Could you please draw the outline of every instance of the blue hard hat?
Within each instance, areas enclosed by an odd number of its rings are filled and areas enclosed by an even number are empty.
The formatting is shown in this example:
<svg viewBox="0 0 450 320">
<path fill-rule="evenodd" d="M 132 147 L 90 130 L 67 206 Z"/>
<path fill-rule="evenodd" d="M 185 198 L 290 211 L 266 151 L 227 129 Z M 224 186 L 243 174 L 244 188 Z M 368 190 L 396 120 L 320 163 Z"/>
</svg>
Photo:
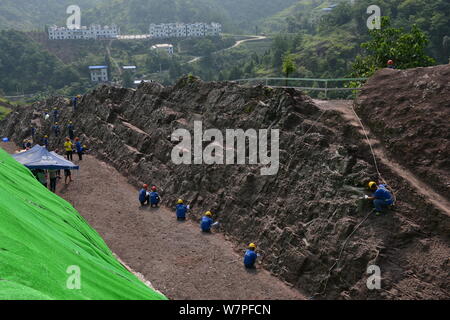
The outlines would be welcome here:
<svg viewBox="0 0 450 320">
<path fill-rule="evenodd" d="M 9 142 L 9 138 L 5 137 L 1 140 L 4 142 Z"/>
</svg>

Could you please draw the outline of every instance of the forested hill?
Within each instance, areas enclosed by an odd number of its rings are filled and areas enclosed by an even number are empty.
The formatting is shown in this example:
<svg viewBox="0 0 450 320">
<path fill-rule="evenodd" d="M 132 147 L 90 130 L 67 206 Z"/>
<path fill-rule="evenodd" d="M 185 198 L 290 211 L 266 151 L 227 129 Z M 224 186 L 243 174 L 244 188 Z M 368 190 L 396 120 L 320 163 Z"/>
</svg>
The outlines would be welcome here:
<svg viewBox="0 0 450 320">
<path fill-rule="evenodd" d="M 107 1 L 108 0 L 79 0 L 75 1 L 71 0 L 0 0 L 0 29 L 33 30 L 37 29 L 42 30 L 45 25 L 64 24 L 68 16 L 66 13 L 66 9 L 69 5 L 76 4 L 83 10 L 88 9 L 99 3 Z"/>
<path fill-rule="evenodd" d="M 63 64 L 58 58 L 51 54 L 43 47 L 28 37 L 25 33 L 17 31 L 0 31 L 0 94 L 25 94 L 56 89 L 72 83 L 81 81 L 81 77 L 79 71 L 71 66 Z"/>
<path fill-rule="evenodd" d="M 450 0 L 380 0 L 375 2 L 371 0 L 360 0 L 356 1 L 344 0 L 327 1 L 321 0 L 300 0 L 294 5 L 264 20 L 263 28 L 268 31 L 278 30 L 282 33 L 299 33 L 309 35 L 313 35 L 317 42 L 339 42 L 343 45 L 358 44 L 367 40 L 368 36 L 367 21 L 368 17 L 367 8 L 375 4 L 381 8 L 381 15 L 390 17 L 393 27 L 409 30 L 416 24 L 430 39 L 429 52 L 439 63 L 447 63 L 450 50 Z M 321 10 L 332 4 L 339 4 L 328 13 Z"/>
<path fill-rule="evenodd" d="M 67 19 L 66 8 L 72 4 L 78 4 L 82 10 L 82 25 L 88 25 L 92 23 L 107 24 L 116 23 L 125 32 L 133 32 L 142 33 L 147 32 L 150 23 L 187 22 L 219 22 L 223 24 L 226 32 L 254 32 L 263 20 L 281 11 L 298 2 L 298 0 L 79 0 L 74 2 L 70 0 L 1 0 L 0 5 L 0 29 L 6 29 L 10 28 L 24 30 L 42 29 L 46 25 L 58 24 L 63 25 Z"/>
<path fill-rule="evenodd" d="M 124 31 L 147 32 L 149 23 L 157 23 L 180 22 L 186 23 L 195 22 L 219 22 L 223 24 L 225 32 L 243 33 L 254 32 L 257 26 L 261 25 L 262 21 L 297 2 L 299 0 L 163 0 L 118 0 L 114 1 L 109 1 L 98 5 L 95 9 L 89 10 L 85 16 L 89 22 L 99 21 L 102 23 L 110 23 L 114 21 L 120 25 Z"/>
</svg>

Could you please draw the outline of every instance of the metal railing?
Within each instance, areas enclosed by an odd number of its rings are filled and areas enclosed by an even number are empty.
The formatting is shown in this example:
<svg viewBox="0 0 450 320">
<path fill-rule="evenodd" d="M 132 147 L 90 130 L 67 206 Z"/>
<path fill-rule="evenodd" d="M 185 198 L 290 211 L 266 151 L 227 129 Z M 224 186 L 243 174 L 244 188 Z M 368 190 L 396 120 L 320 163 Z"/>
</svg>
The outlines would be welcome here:
<svg viewBox="0 0 450 320">
<path fill-rule="evenodd" d="M 343 86 L 337 87 L 330 87 L 329 83 L 365 82 L 368 78 L 345 78 L 327 79 L 305 78 L 283 78 L 270 77 L 266 78 L 254 78 L 233 80 L 232 82 L 235 82 L 239 84 L 262 85 L 274 88 L 292 88 L 307 91 L 321 91 L 325 93 L 325 97 L 328 97 L 328 92 L 343 91 L 350 91 L 361 90 L 362 88 L 361 86 L 355 87 L 347 87 Z M 306 82 L 312 83 L 312 85 L 301 85 Z"/>
</svg>

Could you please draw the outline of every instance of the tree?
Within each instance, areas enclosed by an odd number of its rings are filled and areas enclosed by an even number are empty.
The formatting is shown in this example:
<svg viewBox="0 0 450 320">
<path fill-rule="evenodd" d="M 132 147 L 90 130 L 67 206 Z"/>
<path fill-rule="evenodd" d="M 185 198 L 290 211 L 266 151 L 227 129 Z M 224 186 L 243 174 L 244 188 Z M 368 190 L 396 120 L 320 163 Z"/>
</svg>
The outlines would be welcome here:
<svg viewBox="0 0 450 320">
<path fill-rule="evenodd" d="M 131 72 L 129 71 L 124 71 L 122 75 L 122 86 L 126 88 L 128 88 L 132 87 L 133 83 L 133 77 Z"/>
<path fill-rule="evenodd" d="M 367 52 L 365 56 L 358 55 L 352 67 L 353 71 L 352 76 L 361 77 L 369 77 L 378 70 L 385 67 L 388 60 L 393 60 L 397 69 L 403 69 L 429 66 L 435 64 L 435 60 L 426 54 L 426 49 L 429 41 L 425 33 L 419 29 L 415 24 L 410 32 L 406 32 L 401 28 L 395 28 L 390 26 L 390 19 L 383 16 L 381 29 L 376 29 L 369 31 L 371 39 L 360 46 Z"/>
<path fill-rule="evenodd" d="M 296 70 L 296 66 L 295 63 L 292 58 L 291 55 L 287 54 L 286 54 L 283 59 L 283 64 L 282 66 L 283 72 L 286 76 L 286 78 L 290 78 L 289 77 L 289 73 L 290 74 Z M 288 83 L 288 80 L 286 79 L 286 87 Z"/>
</svg>

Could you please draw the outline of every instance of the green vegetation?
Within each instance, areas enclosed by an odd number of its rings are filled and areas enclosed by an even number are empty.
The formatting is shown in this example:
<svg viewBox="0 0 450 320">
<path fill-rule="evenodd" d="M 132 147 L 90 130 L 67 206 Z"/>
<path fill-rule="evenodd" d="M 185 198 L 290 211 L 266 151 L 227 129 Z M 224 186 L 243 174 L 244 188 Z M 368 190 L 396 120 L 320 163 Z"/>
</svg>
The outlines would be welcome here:
<svg viewBox="0 0 450 320">
<path fill-rule="evenodd" d="M 0 3 L 0 29 L 9 29 L 13 28 L 19 30 L 43 30 L 45 25 L 51 25 L 55 24 L 62 25 L 64 24 L 69 15 L 66 14 L 66 9 L 69 5 L 76 4 L 80 6 L 82 10 L 88 9 L 99 3 L 108 1 L 106 0 L 79 0 L 75 1 L 69 0 L 40 0 L 36 1 L 24 0 L 2 0 Z"/>
<path fill-rule="evenodd" d="M 394 28 L 390 26 L 390 21 L 386 16 L 382 21 L 382 27 L 379 31 L 377 29 L 370 31 L 371 40 L 362 44 L 361 47 L 365 49 L 368 54 L 364 56 L 358 55 L 352 69 L 355 71 L 351 74 L 355 77 L 370 77 L 377 70 L 386 66 L 386 62 L 391 59 L 395 62 L 395 67 L 399 69 L 403 69 L 429 66 L 434 64 L 436 60 L 426 55 L 425 50 L 429 41 L 424 33 L 415 25 L 413 27 L 410 33 L 406 33 L 400 28 Z"/>
<path fill-rule="evenodd" d="M 32 41 L 23 33 L 16 31 L 0 31 L 0 74 L 4 75 L 0 80 L 0 88 L 5 94 L 18 93 L 33 93 L 39 91 L 49 91 L 61 88 L 68 84 L 81 81 L 80 75 L 77 69 L 70 65 L 66 65 L 48 52 L 38 44 Z"/>
<path fill-rule="evenodd" d="M 91 88 L 88 66 L 95 64 L 108 64 L 111 77 L 115 82 L 131 86 L 133 79 L 151 79 L 166 84 L 172 84 L 181 76 L 191 74 L 207 81 L 262 77 L 339 78 L 355 75 L 362 76 L 372 74 L 375 70 L 386 66 L 386 60 L 393 59 L 399 69 L 436 63 L 448 63 L 450 52 L 450 3 L 445 0 L 378 0 L 382 15 L 390 17 L 390 25 L 385 24 L 382 30 L 373 32 L 367 29 L 367 7 L 373 4 L 371 0 L 350 1 L 346 0 L 260 0 L 256 6 L 254 0 L 166 0 L 128 0 L 102 1 L 98 0 L 83 11 L 83 24 L 96 23 L 108 24 L 117 23 L 124 32 L 147 33 L 149 23 L 174 22 L 216 21 L 223 23 L 225 32 L 263 32 L 268 34 L 266 39 L 242 44 L 228 50 L 235 42 L 246 37 L 233 35 L 193 39 L 175 39 L 148 41 L 121 41 L 103 42 L 70 40 L 50 42 L 44 41 L 32 33 L 27 34 L 43 46 L 40 46 L 23 36 L 3 38 L 14 48 L 8 52 L 0 45 L 0 71 L 10 77 L 0 80 L 0 89 L 8 93 L 41 91 L 46 95 L 54 93 L 73 95 Z M 151 45 L 163 42 L 174 44 L 175 52 L 173 56 L 150 51 Z M 117 69 L 124 65 L 137 65 L 136 74 L 125 74 Z M 14 63 L 19 56 L 20 64 L 14 65 L 10 56 L 14 56 Z M 13 6 L 12 1 L 7 1 L 5 6 Z M 412 44 L 416 45 L 413 50 L 406 48 Z M 290 65 L 286 70 L 286 58 Z M 321 85 L 313 82 L 312 86 Z M 109 46 L 111 55 L 107 54 Z"/>
<path fill-rule="evenodd" d="M 87 11 L 84 16 L 87 22 L 100 22 L 104 24 L 110 24 L 114 22 L 120 26 L 123 32 L 147 33 L 150 23 L 158 23 L 181 22 L 185 23 L 202 22 L 217 22 L 222 23 L 225 32 L 241 33 L 256 32 L 262 20 L 293 4 L 298 0 L 218 0 L 117 0 L 102 3 Z"/>
</svg>

